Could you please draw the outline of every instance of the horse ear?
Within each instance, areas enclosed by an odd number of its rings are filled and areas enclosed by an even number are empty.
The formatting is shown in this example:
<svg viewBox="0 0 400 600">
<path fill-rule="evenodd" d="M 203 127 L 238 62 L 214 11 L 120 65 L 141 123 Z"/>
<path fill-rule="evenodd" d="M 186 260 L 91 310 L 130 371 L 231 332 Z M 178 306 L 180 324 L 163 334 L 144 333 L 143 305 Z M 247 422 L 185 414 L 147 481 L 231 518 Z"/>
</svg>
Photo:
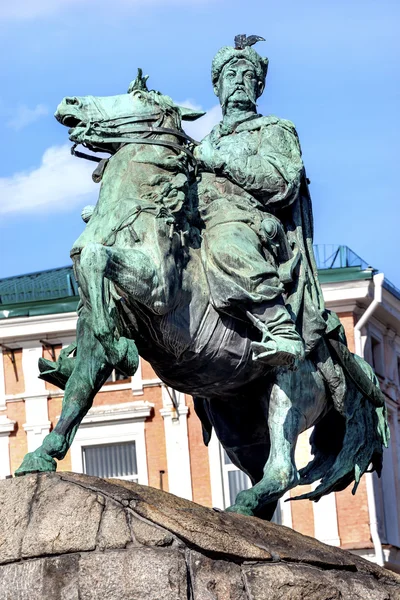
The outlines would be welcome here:
<svg viewBox="0 0 400 600">
<path fill-rule="evenodd" d="M 198 119 L 206 114 L 205 112 L 181 106 L 178 106 L 181 116 L 182 120 L 189 121 L 193 121 Z"/>
</svg>

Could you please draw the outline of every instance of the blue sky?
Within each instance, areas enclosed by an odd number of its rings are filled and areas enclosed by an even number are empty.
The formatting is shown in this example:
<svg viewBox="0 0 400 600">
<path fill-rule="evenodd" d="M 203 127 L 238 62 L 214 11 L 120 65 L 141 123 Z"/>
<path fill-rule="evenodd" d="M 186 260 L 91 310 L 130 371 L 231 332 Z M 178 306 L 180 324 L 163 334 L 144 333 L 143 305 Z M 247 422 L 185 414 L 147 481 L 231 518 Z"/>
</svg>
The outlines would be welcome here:
<svg viewBox="0 0 400 600">
<path fill-rule="evenodd" d="M 400 287 L 399 248 L 399 153 L 400 38 L 398 31 L 400 4 L 397 0 L 247 0 L 33 0 L 14 0 L 0 4 L 0 277 L 29 272 L 69 264 L 69 249 L 83 227 L 79 212 L 84 205 L 94 202 L 98 189 L 90 182 L 93 165 L 70 156 L 66 130 L 51 117 L 59 101 L 66 95 L 110 95 L 125 92 L 139 65 L 150 75 L 149 85 L 181 102 L 188 101 L 207 110 L 209 114 L 187 131 L 201 138 L 220 117 L 210 81 L 210 60 L 221 45 L 231 44 L 236 33 L 259 34 L 267 39 L 256 48 L 271 59 L 266 89 L 258 111 L 293 120 L 298 128 L 313 198 L 316 243 L 346 244 Z"/>
</svg>

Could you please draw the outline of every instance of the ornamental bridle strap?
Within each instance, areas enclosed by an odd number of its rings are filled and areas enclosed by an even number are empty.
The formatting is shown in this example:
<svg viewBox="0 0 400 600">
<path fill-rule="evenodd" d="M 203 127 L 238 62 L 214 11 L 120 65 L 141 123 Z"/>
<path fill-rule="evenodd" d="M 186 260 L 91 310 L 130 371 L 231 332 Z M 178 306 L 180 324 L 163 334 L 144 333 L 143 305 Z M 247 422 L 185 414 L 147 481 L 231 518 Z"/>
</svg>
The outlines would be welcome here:
<svg viewBox="0 0 400 600">
<path fill-rule="evenodd" d="M 193 154 L 186 145 L 177 143 L 167 140 L 161 140 L 157 138 L 148 139 L 152 135 L 158 135 L 167 134 L 172 135 L 194 146 L 200 144 L 183 131 L 173 128 L 162 127 L 158 125 L 150 126 L 152 125 L 134 127 L 126 132 L 126 136 L 122 134 L 118 135 L 112 135 L 113 131 L 122 125 L 134 125 L 139 122 L 155 121 L 162 122 L 164 116 L 163 113 L 156 113 L 143 117 L 120 117 L 101 121 L 101 134 L 106 136 L 105 140 L 107 143 L 134 144 L 138 144 L 157 145 L 173 149 L 180 152 L 184 152 L 196 166 L 196 160 Z M 75 150 L 79 144 L 75 143 L 70 150 L 72 155 L 94 162 L 101 162 L 101 158 Z M 95 130 L 99 127 L 99 123 L 88 123 L 85 131 Z M 147 134 L 142 137 L 129 137 L 133 134 L 141 134 Z M 98 151 L 103 151 L 101 147 L 97 146 Z M 91 145 L 96 148 L 95 144 Z M 87 144 L 83 143 L 84 147 Z"/>
</svg>

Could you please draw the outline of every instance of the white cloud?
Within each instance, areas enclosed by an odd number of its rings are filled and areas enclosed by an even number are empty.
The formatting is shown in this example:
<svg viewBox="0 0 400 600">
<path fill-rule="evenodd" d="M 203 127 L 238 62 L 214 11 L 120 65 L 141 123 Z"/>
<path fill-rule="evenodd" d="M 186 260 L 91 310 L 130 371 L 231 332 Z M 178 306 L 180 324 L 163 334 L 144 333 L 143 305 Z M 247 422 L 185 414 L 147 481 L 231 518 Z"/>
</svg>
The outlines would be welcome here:
<svg viewBox="0 0 400 600">
<path fill-rule="evenodd" d="M 16 131 L 18 131 L 22 129 L 41 118 L 42 116 L 46 116 L 49 112 L 48 108 L 44 104 L 39 104 L 34 108 L 32 109 L 25 105 L 20 105 L 13 111 L 12 118 L 7 121 L 6 125 Z"/>
<path fill-rule="evenodd" d="M 221 106 L 217 104 L 207 111 L 205 115 L 199 119 L 193 122 L 183 122 L 183 127 L 186 132 L 197 141 L 201 141 L 222 118 Z M 177 104 L 195 110 L 203 110 L 201 106 L 196 104 L 193 100 L 189 99 L 181 102 L 177 102 Z"/>
<path fill-rule="evenodd" d="M 68 145 L 50 147 L 43 155 L 40 166 L 29 171 L 16 173 L 10 177 L 0 178 L 0 214 L 7 214 L 20 212 L 29 213 L 40 211 L 55 212 L 82 208 L 86 204 L 95 201 L 99 188 L 91 179 L 91 174 L 94 169 L 94 164 L 72 156 L 70 152 L 70 146 Z"/>
</svg>

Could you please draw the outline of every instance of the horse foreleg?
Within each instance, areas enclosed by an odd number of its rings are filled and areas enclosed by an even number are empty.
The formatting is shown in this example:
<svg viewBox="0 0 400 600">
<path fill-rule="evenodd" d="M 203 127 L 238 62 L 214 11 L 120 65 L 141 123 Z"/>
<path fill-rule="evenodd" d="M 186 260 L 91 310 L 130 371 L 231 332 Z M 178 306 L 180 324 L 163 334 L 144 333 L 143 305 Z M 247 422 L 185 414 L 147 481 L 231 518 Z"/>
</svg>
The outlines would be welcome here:
<svg viewBox="0 0 400 600">
<path fill-rule="evenodd" d="M 89 308 L 91 316 L 91 324 L 94 335 L 99 339 L 105 338 L 112 335 L 114 327 L 114 323 L 109 313 L 108 308 L 109 301 L 106 297 L 106 288 L 104 280 L 107 270 L 109 258 L 107 248 L 99 244 L 92 244 L 88 245 L 83 249 L 79 260 L 76 264 L 77 273 L 80 286 L 82 290 L 84 301 L 89 304 Z"/>
<path fill-rule="evenodd" d="M 239 493 L 234 504 L 227 510 L 252 516 L 264 513 L 267 505 L 274 505 L 284 493 L 297 485 L 299 477 L 294 458 L 295 448 L 298 436 L 305 427 L 305 419 L 301 411 L 293 406 L 293 400 L 299 392 L 296 388 L 296 379 L 290 371 L 281 375 L 276 383 L 272 385 L 269 401 L 265 403 L 267 413 L 270 442 L 270 450 L 268 459 L 265 465 L 262 479 L 251 488 Z"/>
<path fill-rule="evenodd" d="M 60 418 L 55 428 L 44 440 L 41 446 L 36 450 L 26 455 L 21 465 L 15 474 L 22 475 L 33 472 L 56 471 L 56 459 L 60 460 L 64 458 L 73 441 L 76 431 L 85 415 L 92 405 L 93 399 L 112 371 L 112 367 L 107 361 L 103 347 L 93 334 L 85 318 L 80 317 L 78 321 L 78 343 L 75 367 L 66 385 L 61 414 Z"/>
</svg>

